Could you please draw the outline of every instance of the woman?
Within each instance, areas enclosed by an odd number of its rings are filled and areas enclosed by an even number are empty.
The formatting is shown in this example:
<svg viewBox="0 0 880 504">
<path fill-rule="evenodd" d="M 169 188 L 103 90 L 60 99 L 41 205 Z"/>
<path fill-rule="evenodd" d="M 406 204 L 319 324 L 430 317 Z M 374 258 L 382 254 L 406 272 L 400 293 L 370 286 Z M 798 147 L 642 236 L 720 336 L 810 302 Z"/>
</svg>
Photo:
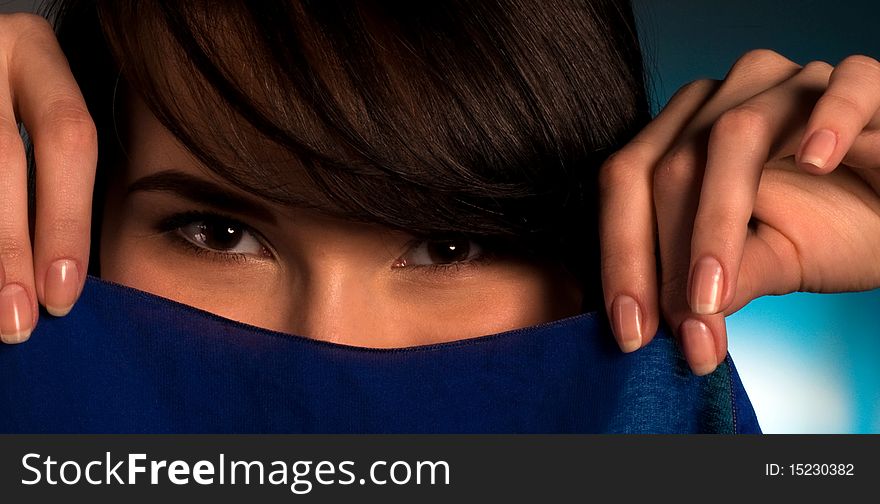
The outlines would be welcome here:
<svg viewBox="0 0 880 504">
<path fill-rule="evenodd" d="M 876 128 L 880 75 L 876 60 L 850 58 L 834 69 L 822 64 L 800 66 L 768 52 L 749 53 L 722 82 L 698 82 L 681 91 L 650 125 L 634 22 L 626 2 L 400 5 L 280 2 L 225 6 L 58 1 L 58 48 L 49 28 L 30 17 L 3 18 L 8 48 L 5 128 L 10 139 L 16 118 L 25 122 L 34 143 L 36 167 L 34 249 L 30 256 L 23 151 L 13 142 L 3 143 L 8 169 L 3 171 L 4 274 L 0 299 L 0 332 L 7 343 L 26 340 L 37 321 L 37 299 L 55 316 L 70 311 L 87 271 L 253 325 L 359 346 L 398 347 L 461 339 L 535 324 L 605 307 L 622 350 L 632 351 L 649 343 L 662 315 L 681 337 L 684 352 L 695 374 L 709 374 L 727 354 L 723 318 L 757 296 L 803 290 L 862 290 L 880 286 L 877 153 Z M 97 150 L 89 113 L 96 125 L 101 152 L 91 261 L 89 257 L 90 194 Z M 655 272 L 654 242 L 659 240 L 660 273 Z"/>
</svg>

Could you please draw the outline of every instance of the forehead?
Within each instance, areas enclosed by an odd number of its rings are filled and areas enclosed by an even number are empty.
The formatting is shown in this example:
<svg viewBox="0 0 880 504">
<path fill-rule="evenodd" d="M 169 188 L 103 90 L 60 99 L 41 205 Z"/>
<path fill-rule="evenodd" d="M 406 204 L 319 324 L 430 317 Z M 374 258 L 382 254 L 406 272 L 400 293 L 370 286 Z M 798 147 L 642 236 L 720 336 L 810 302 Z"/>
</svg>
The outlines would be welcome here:
<svg viewBox="0 0 880 504">
<path fill-rule="evenodd" d="M 145 176 L 161 171 L 172 170 L 209 180 L 243 197 L 260 200 L 273 205 L 278 212 L 288 210 L 292 207 L 310 207 L 309 202 L 317 199 L 316 191 L 306 175 L 300 162 L 287 151 L 270 142 L 263 141 L 260 148 L 244 147 L 229 150 L 217 149 L 212 152 L 235 170 L 236 178 L 224 177 L 215 164 L 206 163 L 191 151 L 184 142 L 160 121 L 140 94 L 131 89 L 127 89 L 122 94 L 120 112 L 126 116 L 117 118 L 126 156 L 124 176 L 128 183 Z M 257 137 L 245 141 L 240 127 L 236 127 L 219 115 L 206 115 L 197 122 L 202 126 L 190 132 L 201 145 L 210 144 L 222 145 L 234 139 L 244 142 L 258 142 Z M 283 190 L 288 200 L 280 203 L 259 190 L 246 190 L 238 181 L 249 176 L 260 179 L 268 186 Z"/>
</svg>

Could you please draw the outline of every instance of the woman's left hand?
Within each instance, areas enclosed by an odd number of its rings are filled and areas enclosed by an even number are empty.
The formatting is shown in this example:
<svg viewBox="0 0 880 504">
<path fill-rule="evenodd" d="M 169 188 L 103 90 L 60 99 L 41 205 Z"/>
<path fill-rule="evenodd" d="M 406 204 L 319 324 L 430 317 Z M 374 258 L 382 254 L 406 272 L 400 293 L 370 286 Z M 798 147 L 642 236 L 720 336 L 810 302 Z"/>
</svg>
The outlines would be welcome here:
<svg viewBox="0 0 880 504">
<path fill-rule="evenodd" d="M 681 88 L 658 116 L 627 145 L 609 158 L 600 171 L 600 235 L 605 304 L 620 348 L 631 352 L 648 343 L 657 329 L 661 314 L 675 333 L 692 370 L 699 375 L 711 373 L 727 354 L 727 336 L 724 318 L 759 296 L 799 291 L 822 292 L 861 291 L 880 286 L 880 62 L 864 56 L 850 56 L 834 67 L 819 61 L 800 66 L 771 51 L 757 49 L 740 58 L 723 81 L 700 80 Z"/>
</svg>

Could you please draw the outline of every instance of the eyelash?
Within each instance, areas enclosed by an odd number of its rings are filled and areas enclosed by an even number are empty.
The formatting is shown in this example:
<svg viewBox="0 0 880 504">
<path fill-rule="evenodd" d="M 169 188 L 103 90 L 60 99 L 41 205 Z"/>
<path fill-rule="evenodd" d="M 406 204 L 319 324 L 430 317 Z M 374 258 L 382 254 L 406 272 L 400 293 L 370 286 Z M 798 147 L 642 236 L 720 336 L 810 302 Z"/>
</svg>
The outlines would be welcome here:
<svg viewBox="0 0 880 504">
<path fill-rule="evenodd" d="M 483 248 L 483 253 L 473 259 L 449 263 L 431 264 L 411 264 L 401 268 L 392 268 L 396 271 L 400 270 L 403 273 L 416 273 L 428 275 L 436 275 L 453 276 L 463 271 L 466 271 L 476 267 L 484 266 L 496 259 L 497 254 L 491 247 L 481 244 Z M 406 251 L 410 251 L 424 243 L 439 240 L 438 236 L 411 240 L 406 246 Z"/>
<path fill-rule="evenodd" d="M 424 274 L 430 276 L 435 275 L 450 276 L 454 276 L 464 270 L 468 270 L 488 261 L 482 257 L 465 262 L 459 262 L 443 264 L 419 265 L 411 265 L 401 269 L 411 273 Z"/>
<path fill-rule="evenodd" d="M 156 227 L 159 232 L 165 235 L 177 245 L 183 247 L 189 252 L 199 257 L 219 262 L 241 264 L 251 260 L 248 254 L 218 251 L 198 246 L 176 232 L 184 226 L 197 221 L 214 220 L 222 220 L 248 231 L 254 236 L 268 252 L 269 256 L 274 259 L 274 255 L 266 244 L 266 240 L 257 231 L 236 219 L 220 213 L 200 211 L 187 211 L 170 215 L 159 222 Z"/>
<path fill-rule="evenodd" d="M 194 255 L 217 262 L 241 264 L 250 261 L 248 254 L 224 252 L 217 251 L 198 246 L 176 232 L 184 226 L 197 221 L 214 220 L 222 220 L 246 230 L 250 233 L 264 246 L 273 260 L 275 258 L 262 235 L 250 227 L 236 219 L 220 213 L 201 211 L 187 211 L 173 214 L 162 219 L 156 227 L 159 232 L 166 235 L 176 245 L 181 246 Z M 440 264 L 412 264 L 400 269 L 404 272 L 431 275 L 453 276 L 461 271 L 484 265 L 490 262 L 495 258 L 492 250 L 484 246 L 484 250 L 482 254 L 472 260 Z M 410 241 L 405 248 L 409 251 L 427 242 L 436 240 L 439 238 L 423 238 Z"/>
</svg>

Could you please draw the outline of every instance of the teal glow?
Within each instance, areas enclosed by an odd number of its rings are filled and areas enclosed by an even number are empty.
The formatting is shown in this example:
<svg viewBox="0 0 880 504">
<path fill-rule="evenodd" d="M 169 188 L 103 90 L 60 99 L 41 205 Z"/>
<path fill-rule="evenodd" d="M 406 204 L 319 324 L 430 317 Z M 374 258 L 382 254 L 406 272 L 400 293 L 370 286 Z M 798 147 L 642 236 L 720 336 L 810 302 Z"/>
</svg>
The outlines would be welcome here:
<svg viewBox="0 0 880 504">
<path fill-rule="evenodd" d="M 739 369 L 765 432 L 806 433 L 880 433 L 880 321 L 880 290 L 859 293 L 829 294 L 798 293 L 758 299 L 728 318 L 730 352 Z M 738 56 L 753 48 L 770 48 L 801 64 L 818 59 L 834 64 L 849 54 L 864 54 L 880 59 L 880 39 L 875 28 L 880 24 L 880 3 L 864 1 L 839 1 L 830 9 L 827 2 L 816 0 L 764 2 L 753 0 L 734 2 L 696 2 L 680 0 L 634 0 L 649 69 L 653 74 L 651 89 L 656 103 L 665 103 L 674 91 L 683 84 L 701 77 L 722 78 Z"/>
</svg>

